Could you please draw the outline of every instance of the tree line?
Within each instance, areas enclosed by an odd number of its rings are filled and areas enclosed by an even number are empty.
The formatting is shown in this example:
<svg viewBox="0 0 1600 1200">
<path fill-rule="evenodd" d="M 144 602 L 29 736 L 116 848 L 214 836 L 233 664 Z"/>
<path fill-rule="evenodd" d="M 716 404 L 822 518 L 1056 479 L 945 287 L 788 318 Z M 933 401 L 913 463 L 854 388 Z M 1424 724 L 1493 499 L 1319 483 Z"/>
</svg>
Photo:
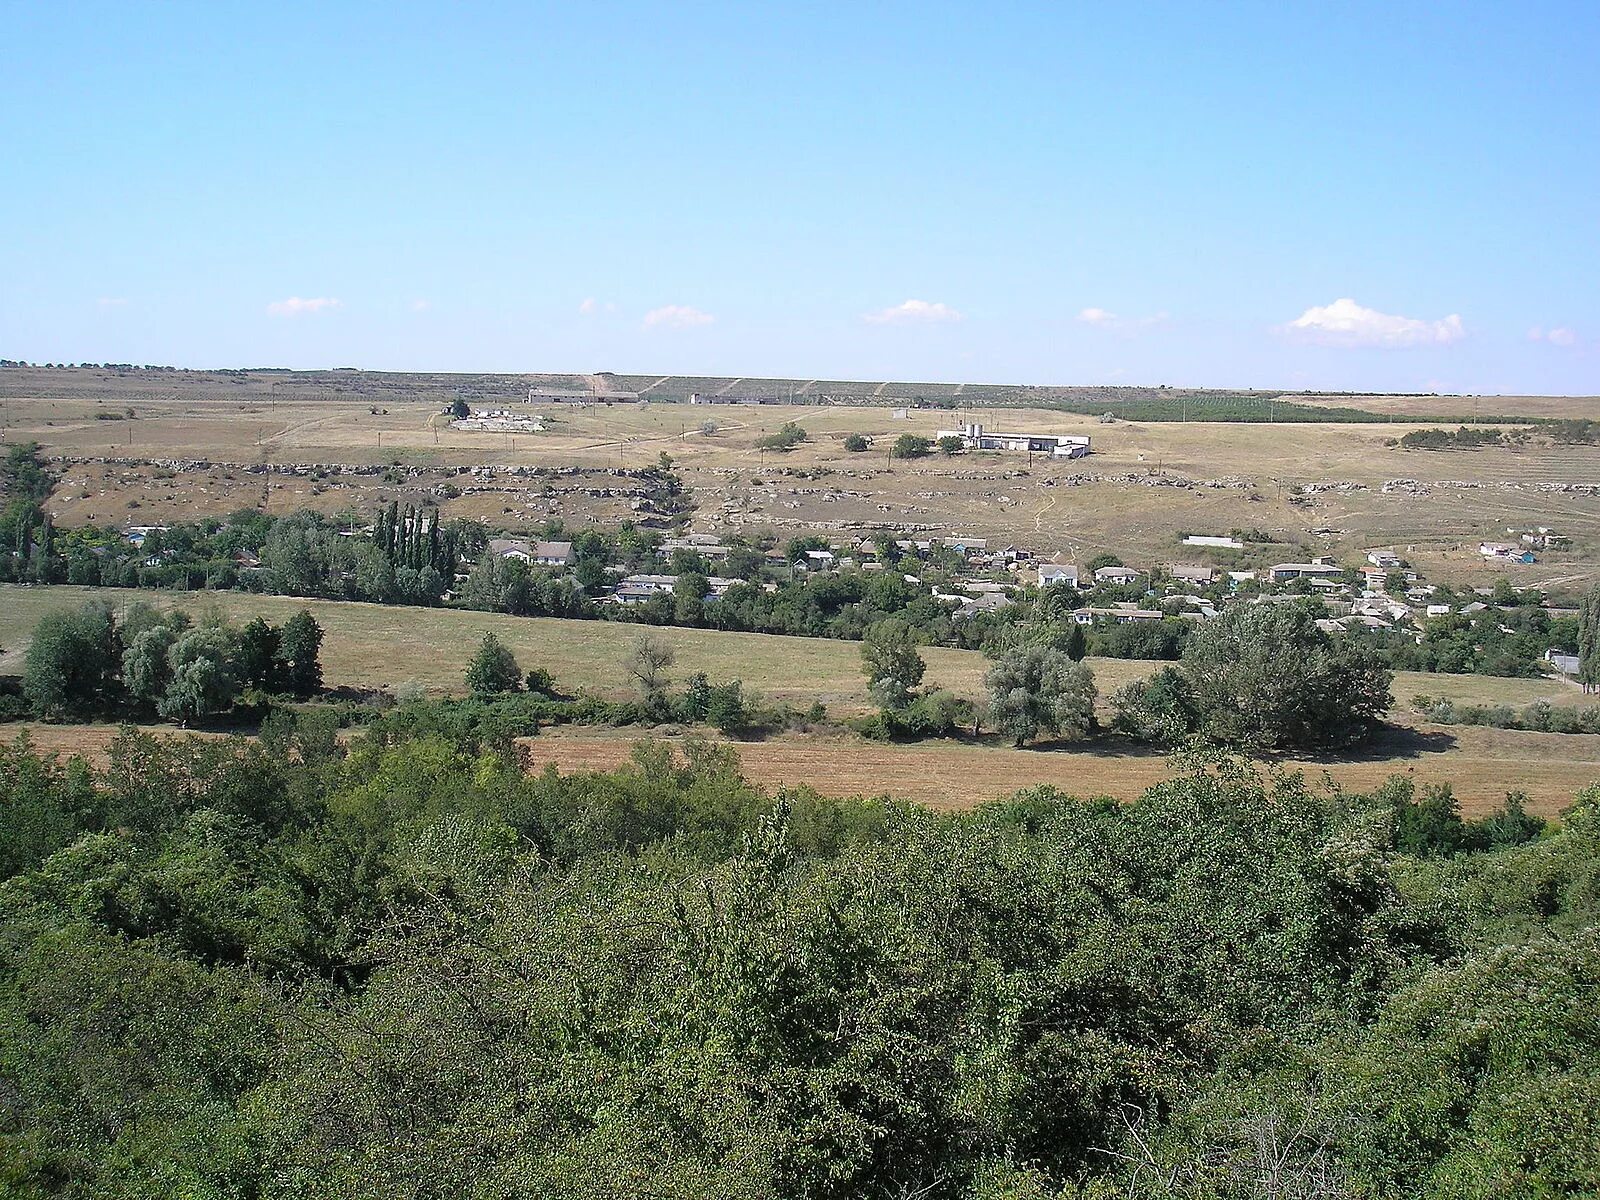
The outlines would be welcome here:
<svg viewBox="0 0 1600 1200">
<path fill-rule="evenodd" d="M 47 718 L 202 721 L 228 714 L 246 695 L 308 698 L 321 689 L 320 649 L 324 631 L 305 609 L 276 626 L 259 616 L 238 628 L 215 616 L 196 623 L 183 611 L 163 612 L 141 601 L 116 609 L 101 601 L 89 601 L 74 609 L 44 614 L 36 625 L 26 652 L 20 684 L 21 699 L 32 713 Z"/>
</svg>

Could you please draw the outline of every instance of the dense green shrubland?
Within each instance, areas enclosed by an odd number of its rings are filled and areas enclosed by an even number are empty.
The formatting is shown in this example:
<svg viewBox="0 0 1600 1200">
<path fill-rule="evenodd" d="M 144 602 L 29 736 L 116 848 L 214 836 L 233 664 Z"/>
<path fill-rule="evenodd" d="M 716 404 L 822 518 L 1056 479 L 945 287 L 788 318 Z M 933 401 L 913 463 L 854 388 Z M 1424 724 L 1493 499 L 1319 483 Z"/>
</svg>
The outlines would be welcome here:
<svg viewBox="0 0 1600 1200">
<path fill-rule="evenodd" d="M 273 719 L 259 743 L 119 738 L 104 771 L 38 758 L 22 744 L 0 750 L 0 1173 L 12 1196 L 556 1196 L 1501 1196 L 1583 1194 L 1599 1186 L 1600 1029 L 1592 1016 L 1600 969 L 1600 800 L 1588 794 L 1550 837 L 1509 808 L 1497 836 L 1466 836 L 1448 798 L 1393 785 L 1370 797 L 1318 794 L 1296 777 L 1261 778 L 1230 762 L 1200 763 L 1126 807 L 1039 790 L 962 815 L 750 787 L 727 750 L 641 748 L 634 767 L 603 775 L 525 775 L 512 756 L 450 730 L 386 725 L 342 748 L 324 716 Z"/>
</svg>

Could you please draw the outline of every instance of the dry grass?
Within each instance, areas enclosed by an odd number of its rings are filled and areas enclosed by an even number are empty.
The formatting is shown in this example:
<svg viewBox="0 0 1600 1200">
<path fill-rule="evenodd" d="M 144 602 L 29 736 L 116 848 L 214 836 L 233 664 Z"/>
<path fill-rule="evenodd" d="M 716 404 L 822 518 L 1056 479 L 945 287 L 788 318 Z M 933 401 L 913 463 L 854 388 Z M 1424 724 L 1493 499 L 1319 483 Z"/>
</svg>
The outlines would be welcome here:
<svg viewBox="0 0 1600 1200">
<path fill-rule="evenodd" d="M 963 808 L 1045 783 L 1080 796 L 1104 795 L 1127 801 L 1171 776 L 1173 761 L 1155 753 L 1111 753 L 1050 748 L 1017 750 L 994 744 L 940 742 L 883 746 L 848 737 L 791 734 L 761 742 L 736 743 L 747 778 L 771 786 L 809 785 L 828 795 L 889 795 L 939 808 Z M 1482 816 L 1498 808 L 1512 789 L 1527 791 L 1531 811 L 1551 817 L 1571 803 L 1576 792 L 1600 780 L 1600 736 L 1526 734 L 1462 728 L 1393 746 L 1395 757 L 1280 759 L 1283 768 L 1302 771 L 1315 783 L 1327 778 L 1348 791 L 1370 790 L 1395 773 L 1409 776 L 1419 786 L 1449 782 L 1468 816 Z M 612 769 L 628 761 L 638 732 L 566 728 L 552 731 L 524 743 L 532 765 L 565 771 Z"/>
<path fill-rule="evenodd" d="M 1504 489 L 1500 484 L 1600 484 L 1600 449 L 1555 447 L 1537 438 L 1526 448 L 1443 453 L 1404 451 L 1390 443 L 1414 426 L 1397 423 L 1310 425 L 1100 422 L 1049 410 L 975 408 L 965 413 L 993 427 L 1090 434 L 1097 452 L 1086 461 L 1050 462 L 993 453 L 889 464 L 883 451 L 903 431 L 930 435 L 964 414 L 911 409 L 902 421 L 891 407 L 541 406 L 548 432 L 514 435 L 452 431 L 432 403 L 395 397 L 348 397 L 273 399 L 251 392 L 142 397 L 134 422 L 94 419 L 120 407 L 114 382 L 98 398 L 88 382 L 78 398 L 4 400 L 8 439 L 37 439 L 53 454 L 204 458 L 216 464 L 339 463 L 641 467 L 668 451 L 695 493 L 702 528 L 737 527 L 760 533 L 840 532 L 883 525 L 971 533 L 1083 558 L 1107 549 L 1135 562 L 1197 557 L 1177 546 L 1182 534 L 1259 527 L 1284 540 L 1284 557 L 1313 546 L 1353 557 L 1373 545 L 1401 545 L 1432 579 L 1486 584 L 1508 568 L 1482 563 L 1475 544 L 1512 526 L 1551 524 L 1575 537 L 1576 548 L 1514 573 L 1525 584 L 1558 578 L 1580 584 L 1600 578 L 1600 496 Z M 148 468 L 72 467 L 50 507 L 60 522 L 160 520 L 226 512 L 263 503 L 262 478 L 223 466 L 164 479 Z M 556 483 L 549 488 L 523 481 L 446 502 L 444 511 L 522 530 L 556 517 L 572 526 L 613 525 L 629 512 L 625 504 Z M 438 478 L 342 477 L 322 483 L 279 477 L 264 498 L 270 511 L 355 509 L 369 513 L 392 497 L 419 501 Z M 811 439 L 788 456 L 759 452 L 755 441 L 791 419 L 810 431 Z M 1421 497 L 1380 491 L 1395 478 L 1476 484 Z M 1289 488 L 1304 483 L 1357 483 L 1363 490 L 1323 492 L 1306 506 L 1288 503 Z M 1242 489 L 1153 487 L 1148 479 L 1244 480 Z M 874 451 L 850 455 L 842 439 L 853 431 L 875 438 Z M 1086 481 L 1088 476 L 1126 473 L 1137 480 Z M 710 438 L 698 432 L 706 419 L 720 427 Z M 1326 539 L 1311 536 L 1321 526 L 1341 531 Z"/>
<path fill-rule="evenodd" d="M 223 593 L 157 594 L 110 590 L 0 587 L 0 670 L 18 670 L 28 633 L 41 614 L 99 596 L 116 605 L 144 598 L 202 615 L 211 608 L 238 622 L 260 613 L 277 622 L 307 606 L 327 630 L 323 657 L 329 684 L 387 688 L 412 680 L 437 693 L 460 692 L 463 666 L 483 631 L 490 630 L 513 648 L 523 666 L 545 665 L 563 687 L 617 698 L 631 691 L 621 662 L 641 627 L 607 622 L 528 618 Z M 1401 673 L 1394 684 L 1402 730 L 1361 757 L 1306 760 L 1301 766 L 1315 776 L 1325 770 L 1348 789 L 1367 789 L 1394 772 L 1411 773 L 1420 783 L 1451 782 L 1469 813 L 1489 811 L 1514 787 L 1528 791 L 1537 812 L 1554 814 L 1600 775 L 1600 736 L 1558 735 L 1426 725 L 1406 717 L 1405 706 L 1419 693 L 1466 702 L 1524 705 L 1539 699 L 1574 705 L 1600 702 L 1567 682 Z M 947 742 L 883 746 L 846 736 L 790 735 L 740 746 L 750 777 L 771 784 L 807 783 L 833 794 L 890 794 L 938 806 L 963 806 L 1045 782 L 1073 792 L 1130 798 L 1166 776 L 1168 761 L 1155 754 L 1058 749 L 1018 751 L 990 744 Z M 854 643 L 676 629 L 653 630 L 677 650 L 676 677 L 700 669 L 715 679 L 740 678 L 757 693 L 799 706 L 821 701 L 838 716 L 869 709 Z M 530 743 L 535 761 L 571 770 L 614 766 L 627 758 L 637 731 L 557 730 Z M 971 698 L 980 694 L 986 661 L 976 652 L 930 648 L 928 678 Z M 37 726 L 35 735 L 43 747 L 98 755 L 112 734 L 110 727 Z M 1091 660 L 1103 698 L 1160 665 L 1141 661 Z"/>
<path fill-rule="evenodd" d="M 279 623 L 303 607 L 310 610 L 325 630 L 322 659 L 328 684 L 388 689 L 409 681 L 437 693 L 461 692 L 464 668 L 483 633 L 491 631 L 513 650 L 523 667 L 544 666 L 563 688 L 617 698 L 633 693 L 623 663 L 634 641 L 647 627 L 619 622 L 516 617 L 445 609 L 425 609 L 232 593 L 166 593 L 113 589 L 0 587 L 0 669 L 19 670 L 29 632 L 45 612 L 73 607 L 94 596 L 116 606 L 141 600 L 184 610 L 199 618 L 212 610 L 239 624 L 258 614 Z M 647 630 L 676 650 L 675 679 L 700 670 L 715 680 L 740 678 L 748 688 L 768 698 L 804 706 L 819 700 L 841 715 L 868 709 L 857 644 L 841 641 L 669 628 Z M 929 679 L 971 695 L 981 686 L 982 657 L 972 652 L 929 647 Z"/>
<path fill-rule="evenodd" d="M 328 684 L 387 689 L 409 681 L 437 693 L 460 693 L 465 664 L 484 632 L 491 631 L 514 651 L 523 667 L 545 666 L 563 687 L 615 699 L 632 693 L 623 663 L 634 641 L 647 627 L 622 622 L 516 617 L 448 609 L 428 609 L 223 592 L 160 592 L 63 586 L 38 588 L 0 585 L 0 670 L 19 670 L 29 634 L 40 616 L 97 598 L 117 607 L 139 601 L 185 610 L 198 619 L 213 611 L 238 624 L 258 614 L 278 623 L 302 608 L 309 609 L 326 631 L 322 657 Z M 674 647 L 676 678 L 701 670 L 714 679 L 739 679 L 762 696 L 802 706 L 819 700 L 839 715 L 869 710 L 857 642 L 673 628 L 652 628 L 647 631 Z M 1540 699 L 1571 705 L 1600 702 L 1564 680 L 1551 678 L 1533 680 L 1401 672 L 1393 688 L 1402 708 L 1418 693 L 1464 702 L 1524 705 Z M 929 667 L 926 682 L 974 699 L 981 696 L 987 661 L 979 652 L 929 646 L 922 651 Z M 1090 659 L 1102 698 L 1162 665 L 1138 660 Z"/>
</svg>

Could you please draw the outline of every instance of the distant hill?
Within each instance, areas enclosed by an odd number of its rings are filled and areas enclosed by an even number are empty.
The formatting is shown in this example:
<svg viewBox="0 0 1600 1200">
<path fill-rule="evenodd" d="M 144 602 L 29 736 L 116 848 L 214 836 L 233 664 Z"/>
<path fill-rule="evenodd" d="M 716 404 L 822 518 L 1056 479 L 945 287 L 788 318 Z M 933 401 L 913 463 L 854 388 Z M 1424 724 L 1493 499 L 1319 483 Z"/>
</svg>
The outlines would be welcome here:
<svg viewBox="0 0 1600 1200">
<path fill-rule="evenodd" d="M 1198 388 L 1028 385 L 746 377 L 665 376 L 644 374 L 381 372 L 355 369 L 301 370 L 270 368 L 199 370 L 116 365 L 56 366 L 0 365 L 0 399 L 45 398 L 102 398 L 122 401 L 202 399 L 367 400 L 375 403 L 415 401 L 444 405 L 460 395 L 472 403 L 508 403 L 527 399 L 529 391 L 566 395 L 587 393 L 612 398 L 633 396 L 652 402 L 681 403 L 696 395 L 778 400 L 798 404 L 873 404 L 947 408 L 1034 407 L 1144 421 L 1365 421 L 1375 419 L 1427 421 L 1527 421 L 1558 414 L 1567 404 L 1593 411 L 1590 402 L 1578 398 L 1425 396 L 1412 394 L 1341 394 Z"/>
</svg>

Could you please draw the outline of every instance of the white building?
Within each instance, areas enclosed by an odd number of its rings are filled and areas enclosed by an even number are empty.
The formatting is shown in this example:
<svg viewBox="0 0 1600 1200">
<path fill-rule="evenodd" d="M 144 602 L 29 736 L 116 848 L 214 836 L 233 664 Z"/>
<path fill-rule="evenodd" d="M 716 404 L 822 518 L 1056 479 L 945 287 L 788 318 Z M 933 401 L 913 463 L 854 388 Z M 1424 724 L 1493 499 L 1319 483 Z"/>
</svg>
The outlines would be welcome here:
<svg viewBox="0 0 1600 1200">
<path fill-rule="evenodd" d="M 514 558 L 526 562 L 548 566 L 569 566 L 575 558 L 571 541 L 540 541 L 531 543 L 522 539 L 492 539 L 487 546 L 492 557 L 504 559 Z"/>
<path fill-rule="evenodd" d="M 1187 535 L 1182 540 L 1183 545 L 1233 549 L 1244 549 L 1244 543 L 1240 540 L 1230 536 L 1212 535 Z"/>
<path fill-rule="evenodd" d="M 1048 587 L 1060 584 L 1074 588 L 1078 586 L 1078 570 L 1075 564 L 1066 564 L 1052 563 L 1041 565 L 1038 569 L 1038 583 L 1040 587 Z"/>
<path fill-rule="evenodd" d="M 1090 453 L 1091 439 L 1087 436 L 1019 432 L 1009 433 L 986 430 L 981 423 L 967 423 L 955 430 L 938 430 L 935 438 L 955 437 L 960 439 L 966 449 L 1043 453 L 1062 458 L 1079 458 Z"/>
<path fill-rule="evenodd" d="M 1569 676 L 1575 676 L 1579 673 L 1580 665 L 1579 656 L 1552 649 L 1545 652 L 1544 659 L 1559 673 Z"/>
</svg>

